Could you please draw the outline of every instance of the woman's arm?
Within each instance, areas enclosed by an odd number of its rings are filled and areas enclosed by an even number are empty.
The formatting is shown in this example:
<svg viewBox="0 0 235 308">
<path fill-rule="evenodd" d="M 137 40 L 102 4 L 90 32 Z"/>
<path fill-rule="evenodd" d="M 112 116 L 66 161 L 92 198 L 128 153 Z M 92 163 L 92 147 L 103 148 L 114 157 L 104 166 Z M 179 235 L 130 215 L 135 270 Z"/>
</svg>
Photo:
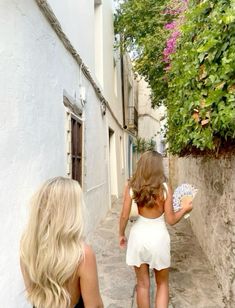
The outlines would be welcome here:
<svg viewBox="0 0 235 308">
<path fill-rule="evenodd" d="M 127 241 L 125 235 L 125 231 L 128 221 L 131 209 L 132 200 L 130 196 L 130 189 L 128 183 L 126 183 L 124 191 L 124 196 L 122 209 L 120 217 L 119 226 L 119 244 L 121 248 L 125 247 Z"/>
<path fill-rule="evenodd" d="M 184 215 L 192 210 L 192 199 L 190 198 L 183 198 L 182 202 L 181 203 L 181 208 L 179 211 L 175 212 L 174 213 L 172 203 L 173 199 L 173 193 L 171 187 L 168 186 L 168 189 L 167 198 L 164 205 L 165 217 L 167 223 L 171 225 L 173 225 L 177 223 Z"/>
<path fill-rule="evenodd" d="M 86 308 L 104 308 L 99 289 L 99 287 L 97 269 L 96 260 L 95 255 L 91 247 L 87 245 L 85 245 L 85 254 L 84 259 L 80 265 L 78 271 L 80 278 L 81 295 L 83 299 L 84 304 Z"/>
</svg>

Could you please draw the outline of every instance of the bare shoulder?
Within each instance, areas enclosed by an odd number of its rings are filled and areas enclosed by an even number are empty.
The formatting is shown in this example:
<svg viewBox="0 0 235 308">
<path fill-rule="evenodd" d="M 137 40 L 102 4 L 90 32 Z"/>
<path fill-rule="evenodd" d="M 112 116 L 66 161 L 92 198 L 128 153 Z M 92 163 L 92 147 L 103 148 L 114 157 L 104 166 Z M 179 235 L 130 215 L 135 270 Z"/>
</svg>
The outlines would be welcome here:
<svg viewBox="0 0 235 308">
<path fill-rule="evenodd" d="M 84 257 L 80 265 L 78 270 L 80 274 L 84 271 L 85 271 L 91 266 L 96 266 L 96 259 L 94 251 L 91 246 L 85 243 L 84 244 Z"/>
<path fill-rule="evenodd" d="M 167 185 L 168 192 L 168 196 L 167 197 L 172 195 L 173 190 L 172 189 L 171 185 L 167 183 L 166 185 Z"/>
<path fill-rule="evenodd" d="M 91 258 L 95 257 L 95 255 L 94 251 L 90 245 L 85 243 L 84 244 L 84 249 L 85 259 L 86 257 Z"/>
<path fill-rule="evenodd" d="M 129 190 L 130 188 L 130 180 L 127 180 L 125 184 L 125 188 L 124 186 L 125 191 Z"/>
<path fill-rule="evenodd" d="M 95 254 L 91 246 L 85 243 L 84 246 L 84 258 L 79 267 L 80 285 L 82 298 L 83 298 L 85 308 L 86 307 L 92 307 L 103 308 L 103 305 L 99 290 L 98 274 Z"/>
</svg>

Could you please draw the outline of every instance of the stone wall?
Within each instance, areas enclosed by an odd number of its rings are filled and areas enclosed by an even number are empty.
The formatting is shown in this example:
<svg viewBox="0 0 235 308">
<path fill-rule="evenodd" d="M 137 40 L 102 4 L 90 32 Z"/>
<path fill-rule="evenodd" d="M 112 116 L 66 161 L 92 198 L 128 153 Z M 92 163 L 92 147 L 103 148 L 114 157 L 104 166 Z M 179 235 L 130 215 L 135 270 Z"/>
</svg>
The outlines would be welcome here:
<svg viewBox="0 0 235 308">
<path fill-rule="evenodd" d="M 171 157 L 170 162 L 170 177 L 173 188 L 184 182 L 190 183 L 199 189 L 199 191 L 194 201 L 194 208 L 190 216 L 190 219 L 193 230 L 198 239 L 200 244 L 208 258 L 215 271 L 219 284 L 223 291 L 226 308 L 230 308 L 235 307 L 235 157 L 219 159 L 205 158 L 181 158 Z"/>
</svg>

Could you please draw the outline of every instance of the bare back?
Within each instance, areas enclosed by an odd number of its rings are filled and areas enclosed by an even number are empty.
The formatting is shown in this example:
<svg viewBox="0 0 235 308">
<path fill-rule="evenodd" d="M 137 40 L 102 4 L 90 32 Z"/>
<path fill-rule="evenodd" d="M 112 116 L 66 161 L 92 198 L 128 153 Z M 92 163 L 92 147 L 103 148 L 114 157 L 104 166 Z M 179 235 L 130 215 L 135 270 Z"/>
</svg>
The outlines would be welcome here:
<svg viewBox="0 0 235 308">
<path fill-rule="evenodd" d="M 164 212 L 164 208 L 165 200 L 158 203 L 156 199 L 155 205 L 153 207 L 139 206 L 138 205 L 138 209 L 139 215 L 140 215 L 147 218 L 157 218 L 161 216 Z M 166 184 L 164 182 L 164 189 L 166 190 L 166 194 L 164 194 L 164 199 L 166 199 L 168 189 Z"/>
<path fill-rule="evenodd" d="M 152 208 L 144 206 L 142 207 L 139 206 L 138 209 L 139 215 L 140 215 L 147 218 L 156 218 L 161 216 L 164 212 L 164 202 L 160 203 L 162 204 L 158 204 L 156 203 Z"/>
</svg>

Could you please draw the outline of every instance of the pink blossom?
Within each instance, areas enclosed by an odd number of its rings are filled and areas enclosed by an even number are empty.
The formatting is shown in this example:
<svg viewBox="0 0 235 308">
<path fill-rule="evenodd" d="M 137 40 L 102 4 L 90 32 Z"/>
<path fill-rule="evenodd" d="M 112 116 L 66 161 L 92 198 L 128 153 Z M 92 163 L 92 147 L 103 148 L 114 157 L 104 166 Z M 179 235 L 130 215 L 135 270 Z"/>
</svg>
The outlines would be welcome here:
<svg viewBox="0 0 235 308">
<path fill-rule="evenodd" d="M 176 46 L 178 37 L 180 36 L 180 32 L 178 30 L 173 32 L 166 42 L 166 46 L 163 52 L 163 61 L 167 63 L 171 62 L 170 61 L 170 55 L 174 53 L 176 50 Z"/>
<path fill-rule="evenodd" d="M 179 27 L 182 23 L 184 19 L 183 14 L 186 10 L 188 6 L 188 0 L 171 0 L 168 6 L 163 13 L 164 14 L 169 14 L 175 16 L 176 16 L 174 20 L 172 22 L 168 23 L 164 26 L 165 29 L 170 31 L 171 33 L 169 37 L 166 42 L 166 46 L 163 51 L 163 62 L 167 63 L 168 64 L 165 69 L 166 72 L 170 70 L 171 67 L 170 62 L 170 56 L 174 53 L 175 53 L 177 45 L 177 41 L 180 35 Z"/>
<path fill-rule="evenodd" d="M 175 28 L 177 24 L 177 23 L 178 22 L 174 21 L 170 23 L 169 23 L 164 26 L 164 28 L 168 30 L 172 30 L 175 29 Z"/>
</svg>

